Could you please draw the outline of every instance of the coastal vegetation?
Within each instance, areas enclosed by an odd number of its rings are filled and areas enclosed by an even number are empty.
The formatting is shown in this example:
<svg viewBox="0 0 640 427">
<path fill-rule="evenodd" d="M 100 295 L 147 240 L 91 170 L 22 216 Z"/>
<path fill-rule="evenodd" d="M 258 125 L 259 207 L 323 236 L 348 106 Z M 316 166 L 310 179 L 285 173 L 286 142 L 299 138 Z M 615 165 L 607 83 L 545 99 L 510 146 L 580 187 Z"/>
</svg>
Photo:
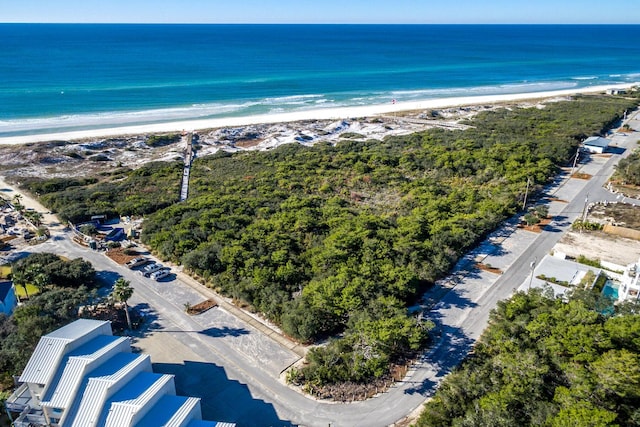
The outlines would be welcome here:
<svg viewBox="0 0 640 427">
<path fill-rule="evenodd" d="M 640 152 L 636 150 L 626 158 L 621 159 L 616 167 L 616 172 L 614 176 L 614 179 L 630 185 L 636 186 L 640 186 Z"/>
<path fill-rule="evenodd" d="M 190 199 L 176 204 L 182 164 L 150 165 L 142 172 L 123 170 L 92 184 L 71 186 L 43 195 L 43 202 L 72 219 L 100 213 L 134 214 L 154 212 L 145 219 L 142 240 L 160 257 L 178 262 L 213 288 L 279 324 L 287 334 L 307 344 L 327 339 L 327 343 L 310 351 L 305 367 L 292 372 L 289 379 L 315 392 L 335 382 L 367 383 L 388 375 L 389 367 L 418 352 L 428 341 L 432 322 L 409 314 L 407 309 L 425 290 L 448 271 L 458 258 L 521 206 L 528 178 L 532 183 L 530 194 L 549 181 L 569 159 L 583 138 L 604 131 L 621 118 L 624 111 L 635 106 L 635 101 L 615 97 L 581 96 L 571 101 L 550 103 L 543 108 L 505 108 L 483 112 L 467 122 L 468 130 L 433 129 L 410 135 L 385 138 L 381 140 L 347 139 L 335 145 L 320 143 L 310 147 L 289 144 L 264 152 L 221 153 L 195 160 L 191 170 Z M 135 198 L 134 209 L 129 208 L 127 197 Z"/>
<path fill-rule="evenodd" d="M 316 390 L 331 383 L 349 380 L 363 382 L 382 376 L 393 361 L 424 346 L 432 324 L 408 315 L 406 310 L 429 285 L 448 271 L 457 258 L 518 209 L 529 177 L 536 186 L 547 182 L 572 155 L 581 139 L 604 130 L 635 104 L 627 100 L 604 97 L 580 97 L 574 101 L 549 104 L 544 108 L 513 108 L 482 113 L 467 123 L 471 127 L 465 131 L 434 130 L 377 141 L 351 140 L 334 145 L 320 144 L 310 147 L 287 145 L 268 152 L 221 154 L 196 160 L 192 170 L 189 200 L 154 213 L 146 219 L 142 240 L 161 256 L 181 263 L 210 285 L 280 324 L 287 334 L 309 343 L 338 335 L 310 353 L 306 365 L 289 378 Z"/>
<path fill-rule="evenodd" d="M 145 143 L 149 146 L 153 147 L 157 147 L 174 143 L 179 142 L 182 136 L 178 133 L 170 133 L 172 134 L 152 135 L 146 139 Z"/>
<path fill-rule="evenodd" d="M 40 196 L 41 203 L 59 216 L 62 220 L 77 223 L 87 221 L 94 215 L 106 215 L 110 217 L 122 215 L 144 215 L 171 205 L 179 200 L 179 190 L 183 164 L 179 162 L 152 162 L 134 170 L 126 168 L 116 168 L 112 171 L 97 177 L 83 178 L 54 178 L 50 179 L 28 178 L 21 181 L 21 186 L 33 194 Z"/>
<path fill-rule="evenodd" d="M 588 291 L 578 290 L 566 301 L 555 298 L 538 289 L 527 293 L 518 293 L 508 300 L 500 302 L 490 317 L 490 326 L 485 330 L 472 355 L 456 370 L 447 376 L 432 399 L 427 403 L 416 426 L 421 427 L 489 425 L 494 426 L 631 426 L 640 423 L 640 316 L 637 304 L 618 307 L 617 312 L 602 309 L 611 303 Z"/>
<path fill-rule="evenodd" d="M 96 287 L 95 272 L 90 263 L 81 259 L 65 260 L 51 253 L 39 253 L 30 255 L 13 264 L 11 275 L 17 286 L 28 284 L 37 288 L 38 294 L 29 294 L 28 299 L 15 309 L 11 316 L 0 315 L 0 393 L 12 390 L 14 386 L 13 375 L 18 375 L 26 364 L 40 337 L 78 318 L 78 307 L 96 297 L 93 292 Z"/>
</svg>

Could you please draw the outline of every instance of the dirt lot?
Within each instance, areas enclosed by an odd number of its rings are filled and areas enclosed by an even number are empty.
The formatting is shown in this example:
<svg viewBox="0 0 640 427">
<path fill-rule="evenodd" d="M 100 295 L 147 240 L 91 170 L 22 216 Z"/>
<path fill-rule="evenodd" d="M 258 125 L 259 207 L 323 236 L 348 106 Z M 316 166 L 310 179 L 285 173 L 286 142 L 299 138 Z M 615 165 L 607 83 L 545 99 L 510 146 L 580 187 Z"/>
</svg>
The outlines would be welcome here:
<svg viewBox="0 0 640 427">
<path fill-rule="evenodd" d="M 589 220 L 596 220 L 603 223 L 610 223 L 614 225 L 630 228 L 636 230 L 640 230 L 640 209 L 634 206 L 620 203 L 615 204 L 601 205 L 597 205 L 592 208 L 589 213 Z"/>
<path fill-rule="evenodd" d="M 633 240 L 610 235 L 600 231 L 592 232 L 581 232 L 569 231 L 553 249 L 557 252 L 563 252 L 569 256 L 576 257 L 583 255 L 588 258 L 593 259 L 598 259 L 614 263 L 623 266 L 633 262 L 637 262 L 640 257 L 640 241 Z"/>
</svg>

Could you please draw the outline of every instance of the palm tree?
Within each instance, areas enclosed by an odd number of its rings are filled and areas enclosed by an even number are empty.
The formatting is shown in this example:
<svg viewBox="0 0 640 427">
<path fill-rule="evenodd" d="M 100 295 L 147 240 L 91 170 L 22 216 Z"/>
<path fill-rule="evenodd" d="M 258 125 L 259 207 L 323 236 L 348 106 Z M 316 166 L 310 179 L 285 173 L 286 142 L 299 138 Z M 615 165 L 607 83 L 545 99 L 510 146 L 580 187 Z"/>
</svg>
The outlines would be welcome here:
<svg viewBox="0 0 640 427">
<path fill-rule="evenodd" d="M 49 284 L 50 280 L 48 275 L 44 271 L 40 264 L 34 264 L 29 266 L 25 272 L 26 277 L 28 278 L 31 283 L 35 286 L 42 292 L 47 285 Z"/>
<path fill-rule="evenodd" d="M 13 203 L 15 210 L 21 213 L 24 211 L 24 206 L 21 204 L 22 196 L 23 195 L 17 194 L 13 197 Z"/>
<path fill-rule="evenodd" d="M 34 211 L 28 211 L 24 213 L 25 218 L 27 218 L 35 227 L 39 227 L 42 223 L 43 216 L 40 212 Z"/>
<path fill-rule="evenodd" d="M 129 314 L 127 301 L 130 299 L 133 294 L 134 290 L 130 285 L 130 282 L 122 278 L 120 278 L 115 281 L 113 290 L 111 295 L 116 301 L 123 302 L 125 307 L 125 313 L 128 327 L 131 331 L 132 326 Z"/>
<path fill-rule="evenodd" d="M 12 271 L 11 278 L 11 279 L 15 286 L 22 286 L 25 292 L 25 299 L 29 299 L 28 291 L 27 289 L 27 285 L 28 279 L 26 274 L 22 271 Z"/>
</svg>

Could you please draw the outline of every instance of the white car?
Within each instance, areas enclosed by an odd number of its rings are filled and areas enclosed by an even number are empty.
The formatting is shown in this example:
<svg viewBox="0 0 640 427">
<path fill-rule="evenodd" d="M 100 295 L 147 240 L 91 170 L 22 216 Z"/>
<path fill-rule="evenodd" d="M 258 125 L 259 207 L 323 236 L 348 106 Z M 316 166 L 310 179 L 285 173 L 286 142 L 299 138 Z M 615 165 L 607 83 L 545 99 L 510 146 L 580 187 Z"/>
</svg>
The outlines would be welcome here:
<svg viewBox="0 0 640 427">
<path fill-rule="evenodd" d="M 152 273 L 150 277 L 155 280 L 158 281 L 166 277 L 170 274 L 171 270 L 168 268 L 164 268 L 160 270 L 153 273 Z"/>
<path fill-rule="evenodd" d="M 158 271 L 164 268 L 163 265 L 154 263 L 149 265 L 145 266 L 140 272 L 143 276 L 148 277 L 153 273 Z"/>
</svg>

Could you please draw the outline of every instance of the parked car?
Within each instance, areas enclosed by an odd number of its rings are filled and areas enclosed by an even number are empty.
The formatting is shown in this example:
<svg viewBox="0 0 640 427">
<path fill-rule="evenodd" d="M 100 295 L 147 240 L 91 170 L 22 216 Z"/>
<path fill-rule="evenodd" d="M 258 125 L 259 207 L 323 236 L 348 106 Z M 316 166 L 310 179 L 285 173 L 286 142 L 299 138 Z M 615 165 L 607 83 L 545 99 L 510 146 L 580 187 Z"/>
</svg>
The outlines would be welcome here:
<svg viewBox="0 0 640 427">
<path fill-rule="evenodd" d="M 155 264 L 150 264 L 144 267 L 140 272 L 143 276 L 148 277 L 153 273 L 164 268 L 163 265 L 154 263 Z"/>
<path fill-rule="evenodd" d="M 145 264 L 149 261 L 146 258 L 142 257 L 138 257 L 132 259 L 125 264 L 129 269 L 131 269 Z"/>
<path fill-rule="evenodd" d="M 152 273 L 150 277 L 155 280 L 158 281 L 166 277 L 170 274 L 171 270 L 170 269 L 165 267 L 166 268 L 164 268 L 153 273 Z"/>
</svg>

